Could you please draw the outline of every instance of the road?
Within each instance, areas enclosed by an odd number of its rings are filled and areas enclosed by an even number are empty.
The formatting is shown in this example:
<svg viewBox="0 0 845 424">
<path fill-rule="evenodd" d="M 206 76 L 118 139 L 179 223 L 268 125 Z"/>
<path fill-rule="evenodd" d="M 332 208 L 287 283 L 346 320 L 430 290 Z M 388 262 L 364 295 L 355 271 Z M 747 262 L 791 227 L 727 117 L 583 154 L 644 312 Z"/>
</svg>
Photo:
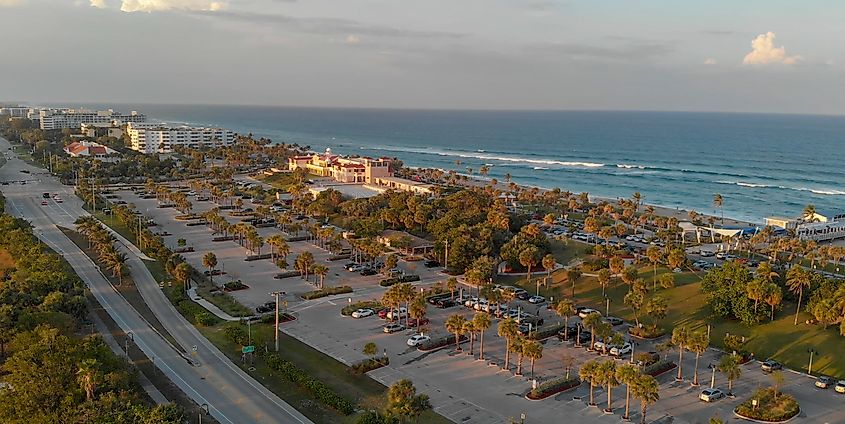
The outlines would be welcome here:
<svg viewBox="0 0 845 424">
<path fill-rule="evenodd" d="M 94 296 L 124 332 L 132 332 L 134 342 L 153 361 L 157 368 L 198 404 L 207 404 L 211 415 L 220 422 L 228 424 L 253 423 L 311 423 L 308 419 L 268 390 L 244 371 L 233 364 L 176 311 L 133 249 L 123 248 L 129 259 L 130 272 L 144 299 L 168 331 L 187 352 L 197 351 L 187 357 L 171 345 L 113 288 L 94 263 L 58 229 L 57 225 L 73 228 L 73 223 L 78 217 L 87 215 L 80 202 L 72 193 L 72 187 L 64 187 L 41 169 L 33 167 L 11 156 L 0 170 L 0 181 L 28 180 L 25 185 L 15 182 L 1 187 L 7 201 L 7 212 L 26 219 L 32 223 L 36 235 L 65 258 L 86 283 Z M 43 192 L 58 193 L 65 202 L 59 204 L 50 198 L 45 206 L 41 205 Z M 8 141 L 0 138 L 0 151 L 10 154 Z"/>
</svg>

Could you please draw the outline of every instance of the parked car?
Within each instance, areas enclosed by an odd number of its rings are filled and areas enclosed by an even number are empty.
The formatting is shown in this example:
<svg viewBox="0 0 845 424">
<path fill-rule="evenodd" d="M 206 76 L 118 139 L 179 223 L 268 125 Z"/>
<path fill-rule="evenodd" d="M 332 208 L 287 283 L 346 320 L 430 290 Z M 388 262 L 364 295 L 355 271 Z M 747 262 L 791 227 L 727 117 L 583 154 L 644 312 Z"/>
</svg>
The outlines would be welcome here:
<svg viewBox="0 0 845 424">
<path fill-rule="evenodd" d="M 776 370 L 780 370 L 782 369 L 782 365 L 780 363 L 776 361 L 771 359 L 767 359 L 766 361 L 762 362 L 761 367 L 761 369 L 765 372 L 772 372 Z"/>
<path fill-rule="evenodd" d="M 633 345 L 629 342 L 625 342 L 622 346 L 614 346 L 610 348 L 610 355 L 615 356 L 621 356 L 626 355 L 631 353 L 633 349 Z"/>
<path fill-rule="evenodd" d="M 383 319 L 387 319 L 387 314 L 391 311 L 388 309 L 381 309 L 377 314 L 379 318 Z"/>
<path fill-rule="evenodd" d="M 385 325 L 383 328 L 383 332 L 389 334 L 405 330 L 405 326 L 401 324 L 397 323 L 392 323 Z"/>
<path fill-rule="evenodd" d="M 601 315 L 601 313 L 597 310 L 589 308 L 585 308 L 578 312 L 578 316 L 582 319 L 583 319 L 592 314 L 597 314 Z"/>
<path fill-rule="evenodd" d="M 829 388 L 832 384 L 833 386 L 834 382 L 833 378 L 826 376 L 819 376 L 815 382 L 815 387 L 823 389 Z"/>
<path fill-rule="evenodd" d="M 542 303 L 546 301 L 545 297 L 537 295 L 533 296 L 531 296 L 528 300 L 529 303 L 534 304 L 538 304 Z"/>
<path fill-rule="evenodd" d="M 719 399 L 723 398 L 725 395 L 721 390 L 713 388 L 708 388 L 703 390 L 699 396 L 699 399 L 705 402 L 712 402 Z"/>
<path fill-rule="evenodd" d="M 451 299 L 451 295 L 449 294 L 440 294 L 442 295 L 437 295 L 429 297 L 427 301 L 428 301 L 428 303 L 432 305 L 436 305 L 442 300 L 447 299 Z"/>
<path fill-rule="evenodd" d="M 388 312 L 386 318 L 392 320 L 398 319 L 400 318 L 404 318 L 407 313 L 407 309 L 405 307 L 401 307 L 398 309 L 392 309 L 394 310 Z"/>
<path fill-rule="evenodd" d="M 578 339 L 579 343 L 582 344 L 588 343 L 591 341 L 592 335 L 590 331 L 583 328 L 582 328 L 580 332 L 580 335 Z"/>
<path fill-rule="evenodd" d="M 439 261 L 433 260 L 428 260 L 424 262 L 424 266 L 427 268 L 431 268 L 438 267 L 441 265 Z"/>
<path fill-rule="evenodd" d="M 364 268 L 364 269 L 360 271 L 360 275 L 365 276 L 370 276 L 378 274 L 376 273 L 378 272 L 370 268 Z"/>
<path fill-rule="evenodd" d="M 420 344 L 430 340 L 432 339 L 429 336 L 420 334 L 417 334 L 412 336 L 408 339 L 406 343 L 408 346 L 415 347 L 420 345 Z"/>
<path fill-rule="evenodd" d="M 612 325 L 613 326 L 617 326 L 622 324 L 625 322 L 620 318 L 612 316 L 604 317 L 604 321 Z"/>
<path fill-rule="evenodd" d="M 838 393 L 840 393 L 845 394 L 845 380 L 839 380 L 834 388 L 834 390 Z"/>
<path fill-rule="evenodd" d="M 365 308 L 361 308 L 363 309 L 358 309 L 351 314 L 352 317 L 357 319 L 358 318 L 362 318 L 374 315 L 374 313 L 373 309 Z"/>
<path fill-rule="evenodd" d="M 524 291 L 515 291 L 515 297 L 521 300 L 528 300 L 531 296 L 529 293 L 523 290 Z"/>
<path fill-rule="evenodd" d="M 409 327 L 412 328 L 419 328 L 417 327 L 428 325 L 431 321 L 427 318 L 423 318 L 419 319 L 410 319 L 408 323 Z"/>
<path fill-rule="evenodd" d="M 48 204 L 49 203 L 45 200 L 41 202 L 42 207 L 43 206 L 47 206 Z"/>
</svg>

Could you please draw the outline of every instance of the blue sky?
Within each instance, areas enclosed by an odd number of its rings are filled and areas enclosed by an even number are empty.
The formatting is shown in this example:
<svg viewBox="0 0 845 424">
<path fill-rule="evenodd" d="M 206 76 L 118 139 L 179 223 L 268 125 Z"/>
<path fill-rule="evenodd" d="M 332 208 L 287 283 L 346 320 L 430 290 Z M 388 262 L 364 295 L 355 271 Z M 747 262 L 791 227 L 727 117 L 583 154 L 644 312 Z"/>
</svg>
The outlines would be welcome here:
<svg viewBox="0 0 845 424">
<path fill-rule="evenodd" d="M 0 100 L 91 102 L 216 103 L 322 106 L 433 108 L 691 110 L 844 114 L 845 110 L 845 65 L 842 20 L 845 16 L 845 2 L 748 0 L 698 2 L 659 0 L 185 0 L 0 0 L 0 34 L 7 42 L 0 58 Z"/>
</svg>

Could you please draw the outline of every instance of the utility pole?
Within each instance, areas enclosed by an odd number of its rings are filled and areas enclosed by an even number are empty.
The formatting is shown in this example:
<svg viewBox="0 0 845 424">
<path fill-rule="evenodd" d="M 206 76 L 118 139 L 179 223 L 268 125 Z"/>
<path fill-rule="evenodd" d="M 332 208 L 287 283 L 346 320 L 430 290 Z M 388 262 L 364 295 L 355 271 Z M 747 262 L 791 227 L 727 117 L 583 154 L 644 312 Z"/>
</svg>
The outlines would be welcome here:
<svg viewBox="0 0 845 424">
<path fill-rule="evenodd" d="M 445 244 L 444 263 L 444 269 L 448 269 L 448 249 L 449 243 L 448 238 L 446 241 L 445 239 Z"/>
<path fill-rule="evenodd" d="M 279 315 L 280 295 L 286 294 L 284 292 L 276 291 L 269 294 L 275 297 L 275 332 L 274 336 L 275 340 L 275 351 L 278 352 L 279 350 Z"/>
</svg>

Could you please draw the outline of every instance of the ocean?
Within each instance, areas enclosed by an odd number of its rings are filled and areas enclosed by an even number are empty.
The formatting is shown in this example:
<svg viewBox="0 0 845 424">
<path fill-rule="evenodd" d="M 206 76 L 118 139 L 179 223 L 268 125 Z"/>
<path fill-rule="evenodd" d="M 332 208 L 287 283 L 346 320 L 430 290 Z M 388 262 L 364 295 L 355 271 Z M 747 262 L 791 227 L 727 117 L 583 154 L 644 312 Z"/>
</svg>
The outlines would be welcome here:
<svg viewBox="0 0 845 424">
<path fill-rule="evenodd" d="M 724 216 L 761 224 L 766 216 L 797 216 L 809 202 L 821 211 L 845 208 L 845 117 L 714 113 L 555 111 L 494 111 L 335 109 L 242 106 L 153 105 L 107 105 L 119 111 L 139 110 L 153 120 L 220 126 L 279 142 L 304 144 L 318 151 L 331 148 L 335 153 L 399 157 L 407 166 L 453 169 L 465 174 L 470 167 L 475 175 L 483 164 L 490 168 L 488 177 L 502 181 L 507 173 L 515 183 L 546 188 L 558 187 L 575 193 L 584 192 L 607 198 L 628 197 L 638 190 L 646 203 L 674 208 L 691 209 L 708 214 L 719 214 L 712 201 L 716 192 L 724 197 Z"/>
</svg>

